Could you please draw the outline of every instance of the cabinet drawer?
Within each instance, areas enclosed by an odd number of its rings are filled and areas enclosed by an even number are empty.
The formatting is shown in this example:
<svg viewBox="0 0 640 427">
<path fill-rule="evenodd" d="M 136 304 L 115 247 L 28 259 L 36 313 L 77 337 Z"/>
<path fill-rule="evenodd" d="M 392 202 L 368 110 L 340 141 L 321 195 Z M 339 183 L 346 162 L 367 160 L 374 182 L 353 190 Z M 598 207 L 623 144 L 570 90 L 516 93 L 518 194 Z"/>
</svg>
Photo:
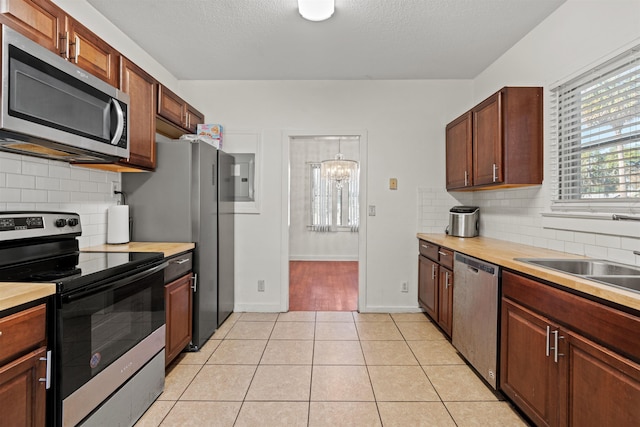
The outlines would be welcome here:
<svg viewBox="0 0 640 427">
<path fill-rule="evenodd" d="M 434 261 L 438 261 L 438 254 L 439 246 L 429 242 L 423 240 L 419 240 L 419 247 L 420 255 L 422 255 L 433 260 Z"/>
<path fill-rule="evenodd" d="M 168 265 L 165 270 L 164 275 L 164 283 L 166 284 L 186 274 L 192 270 L 193 262 L 193 255 L 192 251 L 187 253 L 181 254 L 172 257 L 168 259 Z"/>
<path fill-rule="evenodd" d="M 46 304 L 37 306 L 0 319 L 0 363 L 12 358 L 34 348 L 44 345 L 46 341 Z"/>
<path fill-rule="evenodd" d="M 441 265 L 451 270 L 453 269 L 453 256 L 454 254 L 452 250 L 445 248 L 440 247 L 438 251 L 438 260 Z"/>
</svg>

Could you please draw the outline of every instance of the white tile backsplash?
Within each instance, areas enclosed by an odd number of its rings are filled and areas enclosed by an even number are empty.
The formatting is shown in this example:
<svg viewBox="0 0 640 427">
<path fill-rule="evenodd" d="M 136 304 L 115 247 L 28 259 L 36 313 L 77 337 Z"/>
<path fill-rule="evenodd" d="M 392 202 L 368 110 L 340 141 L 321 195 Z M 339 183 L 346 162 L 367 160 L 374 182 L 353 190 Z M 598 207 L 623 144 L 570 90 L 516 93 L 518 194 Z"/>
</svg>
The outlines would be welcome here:
<svg viewBox="0 0 640 427">
<path fill-rule="evenodd" d="M 85 247 L 106 243 L 107 213 L 108 206 L 117 204 L 118 199 L 111 194 L 111 181 L 121 182 L 121 173 L 88 169 L 61 162 L 0 152 L 0 210 L 8 211 L 31 210 L 47 210 L 80 213 L 83 232 L 79 240 L 80 247 Z"/>
<path fill-rule="evenodd" d="M 587 256 L 640 265 L 640 256 L 634 255 L 633 250 L 640 250 L 640 239 L 631 237 L 544 228 L 542 224 L 542 212 L 548 211 L 550 202 L 543 188 L 537 186 L 517 189 L 449 193 L 439 188 L 418 188 L 418 216 L 419 232 L 428 233 L 442 233 L 448 223 L 448 212 L 451 207 L 457 205 L 471 205 L 480 207 L 480 235 L 498 239 Z"/>
</svg>

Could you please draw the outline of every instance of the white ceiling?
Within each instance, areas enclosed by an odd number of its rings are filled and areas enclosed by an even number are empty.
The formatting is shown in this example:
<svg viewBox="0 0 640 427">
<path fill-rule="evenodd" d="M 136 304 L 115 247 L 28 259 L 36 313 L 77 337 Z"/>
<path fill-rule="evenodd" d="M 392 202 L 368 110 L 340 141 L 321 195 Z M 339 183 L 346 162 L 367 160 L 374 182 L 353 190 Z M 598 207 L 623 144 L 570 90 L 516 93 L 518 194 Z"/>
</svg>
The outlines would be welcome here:
<svg viewBox="0 0 640 427">
<path fill-rule="evenodd" d="M 335 0 L 335 15 L 325 22 L 308 22 L 297 13 L 297 0 L 86 0 L 180 80 L 233 80 L 384 79 L 467 79 L 475 77 L 557 8 L 567 0 Z"/>
</svg>

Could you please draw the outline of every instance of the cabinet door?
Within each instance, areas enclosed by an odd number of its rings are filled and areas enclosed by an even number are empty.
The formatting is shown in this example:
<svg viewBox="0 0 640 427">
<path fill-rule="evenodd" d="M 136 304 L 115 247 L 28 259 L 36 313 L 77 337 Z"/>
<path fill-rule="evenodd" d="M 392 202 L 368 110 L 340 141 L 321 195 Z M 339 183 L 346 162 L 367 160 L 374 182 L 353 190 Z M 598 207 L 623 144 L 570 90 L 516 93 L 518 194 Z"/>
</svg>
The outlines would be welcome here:
<svg viewBox="0 0 640 427">
<path fill-rule="evenodd" d="M 186 128 L 192 133 L 195 134 L 197 131 L 197 125 L 204 123 L 204 115 L 193 107 L 187 104 L 186 108 L 187 110 L 187 124 Z"/>
<path fill-rule="evenodd" d="M 156 144 L 155 139 L 156 125 L 155 121 L 156 109 L 156 80 L 139 67 L 124 57 L 121 57 L 120 89 L 130 95 L 130 103 L 129 114 L 130 122 L 129 129 L 130 157 L 125 163 L 150 169 L 154 169 L 156 165 Z"/>
<path fill-rule="evenodd" d="M 553 349 L 550 348 L 550 331 L 557 331 L 557 327 L 533 312 L 503 297 L 502 302 L 501 335 L 500 386 L 505 394 L 510 397 L 519 408 L 532 419 L 537 426 L 553 426 L 558 425 L 558 402 L 559 392 L 558 388 L 559 366 L 554 360 L 552 356 Z"/>
<path fill-rule="evenodd" d="M 577 427 L 622 426 L 638 425 L 640 418 L 640 365 L 588 340 L 580 335 L 570 332 L 564 334 L 567 341 L 567 351 L 564 357 L 568 364 L 565 398 L 560 400 L 566 402 L 562 412 L 564 424 Z"/>
<path fill-rule="evenodd" d="M 16 30 L 41 45 L 58 54 L 63 54 L 60 37 L 64 31 L 65 19 L 65 15 L 63 11 L 48 0 L 5 0 L 0 3 L 0 22 Z"/>
<path fill-rule="evenodd" d="M 439 267 L 437 263 L 423 256 L 419 256 L 419 275 L 418 298 L 420 305 L 425 309 L 427 313 L 433 320 L 437 321 L 438 287 L 438 275 Z"/>
<path fill-rule="evenodd" d="M 472 112 L 468 112 L 447 125 L 446 130 L 446 186 L 447 190 L 469 187 L 473 186 L 472 161 Z"/>
<path fill-rule="evenodd" d="M 452 310 L 453 306 L 453 285 L 454 281 L 453 272 L 449 269 L 440 266 L 439 277 L 438 318 L 437 322 L 446 334 L 450 337 L 452 333 L 452 326 L 453 314 Z"/>
<path fill-rule="evenodd" d="M 184 128 L 186 124 L 186 103 L 177 95 L 162 85 L 158 85 L 158 101 L 157 114 L 174 125 Z"/>
<path fill-rule="evenodd" d="M 166 353 L 165 364 L 168 365 L 186 346 L 191 341 L 192 335 L 192 291 L 191 287 L 192 279 L 190 273 L 164 286 L 165 288 L 166 330 Z"/>
<path fill-rule="evenodd" d="M 45 346 L 20 358 L 0 367 L 0 400 L 3 409 L 0 418 L 0 426 L 45 426 L 46 394 L 45 383 L 38 380 L 46 376 L 46 362 L 39 360 L 47 355 Z"/>
<path fill-rule="evenodd" d="M 67 28 L 69 40 L 69 48 L 68 59 L 93 75 L 116 87 L 119 81 L 119 53 L 109 45 L 81 24 L 69 17 L 67 19 Z"/>
<path fill-rule="evenodd" d="M 474 185 L 482 185 L 503 182 L 502 142 L 503 144 L 501 104 L 502 106 L 502 92 L 498 92 L 477 106 L 472 110 L 473 116 L 473 154 L 474 158 L 473 169 L 473 181 Z"/>
</svg>

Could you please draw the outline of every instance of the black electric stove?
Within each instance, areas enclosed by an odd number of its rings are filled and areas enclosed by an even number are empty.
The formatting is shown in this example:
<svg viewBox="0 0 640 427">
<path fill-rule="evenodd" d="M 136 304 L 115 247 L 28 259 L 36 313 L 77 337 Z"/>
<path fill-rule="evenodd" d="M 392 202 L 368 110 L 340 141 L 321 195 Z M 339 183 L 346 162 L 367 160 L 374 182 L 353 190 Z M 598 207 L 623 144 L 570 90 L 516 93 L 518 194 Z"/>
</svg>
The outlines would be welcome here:
<svg viewBox="0 0 640 427">
<path fill-rule="evenodd" d="M 162 253 L 80 252 L 77 238 L 82 232 L 79 214 L 55 212 L 0 212 L 0 282 L 36 282 L 55 283 L 58 291 L 47 302 L 48 356 L 42 359 L 47 365 L 46 381 L 36 386 L 47 388 L 47 425 L 74 426 L 84 422 L 88 425 L 132 425 L 161 393 L 164 385 L 165 339 L 164 269 L 167 265 Z"/>
</svg>

